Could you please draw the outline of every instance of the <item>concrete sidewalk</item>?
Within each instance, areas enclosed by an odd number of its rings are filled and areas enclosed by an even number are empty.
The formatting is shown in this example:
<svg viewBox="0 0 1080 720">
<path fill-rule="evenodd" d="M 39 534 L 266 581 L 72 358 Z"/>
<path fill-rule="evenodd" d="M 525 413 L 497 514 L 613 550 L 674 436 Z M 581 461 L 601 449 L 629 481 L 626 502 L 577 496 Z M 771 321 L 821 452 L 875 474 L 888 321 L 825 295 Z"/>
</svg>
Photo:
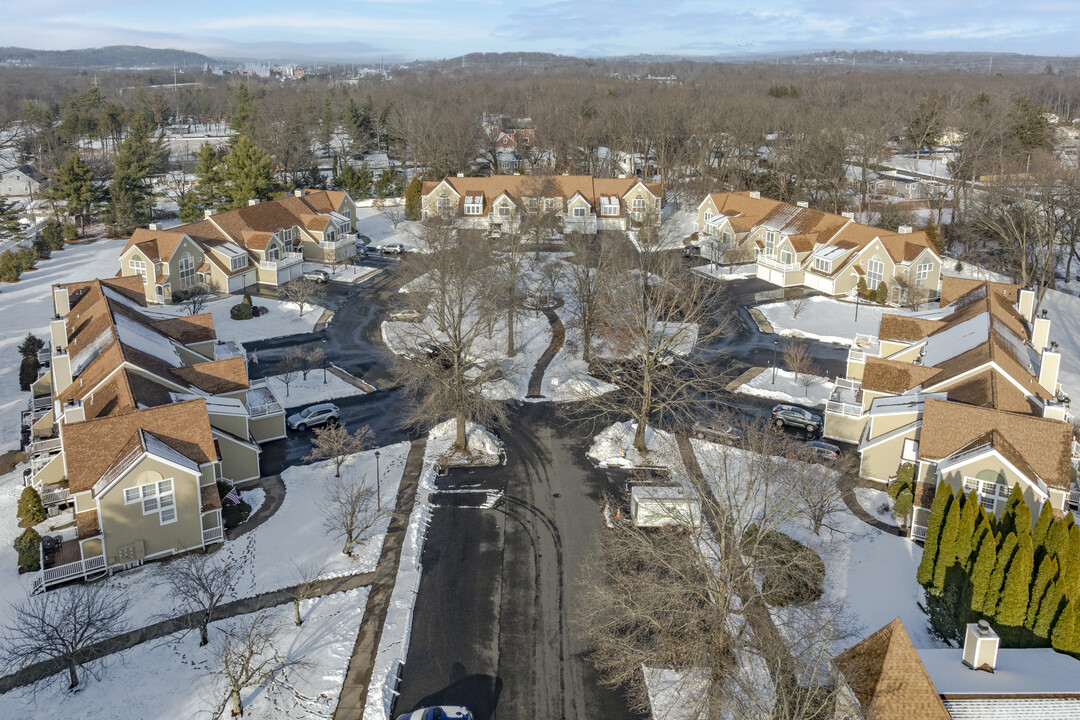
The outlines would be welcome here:
<svg viewBox="0 0 1080 720">
<path fill-rule="evenodd" d="M 336 709 L 333 716 L 335 720 L 362 720 L 367 694 L 400 562 L 401 552 L 416 495 L 426 447 L 427 437 L 413 440 L 400 483 L 394 512 L 386 534 L 382 551 L 372 581 L 367 604 Z"/>
</svg>

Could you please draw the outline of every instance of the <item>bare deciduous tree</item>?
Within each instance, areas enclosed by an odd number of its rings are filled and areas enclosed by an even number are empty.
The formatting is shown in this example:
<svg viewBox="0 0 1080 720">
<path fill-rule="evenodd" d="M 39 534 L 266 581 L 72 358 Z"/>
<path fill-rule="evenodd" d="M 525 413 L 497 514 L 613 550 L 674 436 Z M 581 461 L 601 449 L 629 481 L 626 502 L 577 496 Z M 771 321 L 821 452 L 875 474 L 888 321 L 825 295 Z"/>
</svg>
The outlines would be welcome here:
<svg viewBox="0 0 1080 720">
<path fill-rule="evenodd" d="M 591 352 L 594 336 L 602 322 L 600 314 L 602 304 L 600 300 L 613 260 L 610 243 L 579 233 L 571 233 L 567 239 L 568 250 L 574 253 L 567 270 L 567 282 L 569 289 L 568 309 L 572 317 L 572 324 L 581 332 L 582 360 L 588 364 L 591 360 Z"/>
<path fill-rule="evenodd" d="M 805 307 L 806 299 L 805 297 L 799 297 L 789 302 L 788 305 L 791 313 L 792 319 L 797 319 Z"/>
<path fill-rule="evenodd" d="M 326 361 L 326 354 L 324 349 L 319 346 L 314 346 L 307 350 L 302 351 L 300 357 L 300 367 L 302 374 L 303 380 L 307 381 L 308 373 L 323 366 Z"/>
<path fill-rule="evenodd" d="M 187 315 L 192 316 L 200 314 L 204 311 L 205 306 L 208 301 L 214 297 L 214 294 L 206 283 L 197 283 L 196 284 L 182 291 L 176 293 L 173 297 L 174 301 L 179 301 L 182 305 Z"/>
<path fill-rule="evenodd" d="M 305 461 L 331 460 L 335 466 L 335 477 L 340 477 L 340 468 L 349 457 L 370 447 L 374 434 L 370 427 L 365 425 L 351 434 L 344 425 L 334 422 L 315 429 L 311 453 L 304 458 Z"/>
<path fill-rule="evenodd" d="M 296 585 L 284 590 L 290 596 L 293 602 L 294 618 L 294 624 L 298 626 L 302 625 L 303 620 L 301 615 L 300 606 L 303 601 L 317 595 L 321 575 L 325 572 L 325 565 L 310 563 L 298 565 L 294 563 L 295 575 L 298 581 Z"/>
<path fill-rule="evenodd" d="M 295 346 L 289 348 L 277 363 L 275 368 L 277 376 L 284 384 L 286 388 L 286 395 L 288 398 L 291 384 L 301 372 L 303 360 L 303 352 L 301 348 Z"/>
<path fill-rule="evenodd" d="M 305 661 L 290 658 L 279 645 L 280 628 L 271 616 L 260 612 L 252 616 L 231 622 L 215 639 L 214 650 L 214 673 L 224 681 L 227 694 L 216 710 L 215 717 L 219 716 L 231 705 L 231 716 L 244 716 L 242 693 L 250 688 L 265 687 L 268 692 L 286 684 L 289 670 L 306 665 Z"/>
<path fill-rule="evenodd" d="M 96 678 L 101 658 L 88 652 L 92 646 L 106 642 L 127 630 L 126 616 L 130 599 L 99 583 L 84 583 L 28 596 L 23 601 L 10 605 L 7 622 L 0 636 L 0 657 L 5 671 L 12 672 L 34 663 L 52 661 L 64 667 L 68 674 L 68 690 L 75 690 L 79 684 L 79 668 L 85 669 Z"/>
<path fill-rule="evenodd" d="M 792 341 L 785 344 L 783 352 L 783 361 L 788 370 L 794 374 L 794 379 L 797 384 L 801 377 L 816 375 L 817 369 L 806 343 Z"/>
<path fill-rule="evenodd" d="M 925 285 L 921 284 L 905 275 L 898 274 L 892 279 L 892 283 L 899 291 L 900 302 L 903 307 L 917 312 L 929 300 L 930 290 Z"/>
<path fill-rule="evenodd" d="M 307 307 L 321 292 L 319 285 L 314 281 L 304 277 L 299 277 L 284 284 L 281 289 L 281 295 L 286 299 L 297 304 L 298 308 L 299 316 L 303 316 Z"/>
<path fill-rule="evenodd" d="M 165 563 L 161 570 L 161 581 L 178 603 L 178 609 L 193 616 L 200 635 L 200 647 L 208 644 L 208 625 L 213 619 L 215 611 L 224 603 L 236 595 L 237 585 L 245 570 L 246 563 L 237 561 L 226 553 L 218 552 L 211 555 L 192 553 Z"/>
<path fill-rule="evenodd" d="M 364 475 L 357 478 L 343 478 L 337 477 L 329 482 L 320 507 L 327 533 L 336 538 L 344 538 L 342 553 L 351 556 L 352 548 L 365 542 L 364 533 L 389 513 L 389 509 L 380 509 L 375 489 L 366 484 Z"/>
</svg>

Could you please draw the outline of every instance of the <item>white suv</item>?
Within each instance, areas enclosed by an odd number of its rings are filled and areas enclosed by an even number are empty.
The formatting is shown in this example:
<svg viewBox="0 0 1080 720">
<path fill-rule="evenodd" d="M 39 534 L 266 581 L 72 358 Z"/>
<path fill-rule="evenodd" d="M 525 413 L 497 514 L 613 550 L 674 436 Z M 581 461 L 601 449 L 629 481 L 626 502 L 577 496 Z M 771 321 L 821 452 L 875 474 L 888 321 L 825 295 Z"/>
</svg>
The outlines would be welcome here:
<svg viewBox="0 0 1080 720">
<path fill-rule="evenodd" d="M 340 416 L 339 408 L 330 402 L 307 407 L 300 412 L 288 417 L 286 422 L 289 428 L 296 431 L 304 431 L 311 427 L 322 425 L 332 422 L 336 422 Z"/>
</svg>

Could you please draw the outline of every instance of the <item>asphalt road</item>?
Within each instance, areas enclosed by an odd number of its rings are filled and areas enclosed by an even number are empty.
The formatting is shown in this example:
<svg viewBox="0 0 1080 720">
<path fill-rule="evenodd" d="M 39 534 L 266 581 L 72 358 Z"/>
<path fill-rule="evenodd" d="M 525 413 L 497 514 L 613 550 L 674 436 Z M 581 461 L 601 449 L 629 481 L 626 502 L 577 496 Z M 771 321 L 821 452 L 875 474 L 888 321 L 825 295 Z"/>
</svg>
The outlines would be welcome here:
<svg viewBox="0 0 1080 720">
<path fill-rule="evenodd" d="M 423 555 L 424 570 L 414 613 L 412 636 L 394 715 L 433 704 L 467 705 L 479 720 L 499 718 L 578 718 L 623 720 L 634 717 L 621 694 L 600 687 L 585 654 L 586 647 L 576 619 L 582 603 L 581 575 L 603 529 L 602 498 L 605 491 L 618 487 L 621 473 L 593 468 L 584 457 L 591 433 L 565 424 L 548 404 L 526 404 L 514 412 L 507 438 L 508 466 L 453 472 L 441 481 Z"/>
</svg>

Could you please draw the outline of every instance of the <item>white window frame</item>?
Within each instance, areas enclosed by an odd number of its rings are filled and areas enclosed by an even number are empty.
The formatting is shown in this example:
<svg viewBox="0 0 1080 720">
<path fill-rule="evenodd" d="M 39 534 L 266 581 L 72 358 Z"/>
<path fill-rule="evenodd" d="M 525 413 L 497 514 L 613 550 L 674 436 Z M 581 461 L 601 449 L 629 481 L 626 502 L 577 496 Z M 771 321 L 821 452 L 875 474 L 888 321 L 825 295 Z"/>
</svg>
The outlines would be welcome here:
<svg viewBox="0 0 1080 720">
<path fill-rule="evenodd" d="M 645 208 L 645 199 L 640 196 L 636 196 L 632 201 L 632 210 L 635 212 L 644 212 Z"/>
<path fill-rule="evenodd" d="M 507 203 L 501 203 L 497 209 L 497 213 L 500 218 L 505 218 L 510 217 L 511 213 L 511 206 Z"/>
<path fill-rule="evenodd" d="M 766 231 L 765 248 L 765 253 L 767 257 L 773 257 L 775 252 L 776 246 L 775 232 L 771 231 Z"/>
<path fill-rule="evenodd" d="M 572 210 L 573 217 L 579 217 L 583 218 L 587 215 L 585 206 L 575 206 Z"/>
<path fill-rule="evenodd" d="M 617 216 L 619 212 L 619 205 L 616 203 L 610 203 L 606 204 L 601 204 L 601 215 L 609 217 L 613 216 Z"/>
<path fill-rule="evenodd" d="M 826 274 L 831 273 L 831 260 L 819 257 L 814 258 L 813 266 L 814 270 Z"/>
<path fill-rule="evenodd" d="M 964 477 L 963 482 L 964 492 L 976 491 L 978 501 L 987 511 L 997 515 L 999 510 L 1004 508 L 1012 491 L 1008 485 L 970 477 Z"/>
<path fill-rule="evenodd" d="M 479 203 L 475 202 L 467 202 L 464 206 L 464 214 L 470 216 L 482 215 L 483 209 L 482 198 Z"/>
<path fill-rule="evenodd" d="M 555 211 L 556 207 L 556 203 L 555 198 L 544 198 L 544 212 L 551 212 Z"/>
<path fill-rule="evenodd" d="M 124 494 L 125 505 L 139 503 L 144 516 L 158 513 L 160 525 L 170 524 L 177 521 L 177 516 L 175 494 L 175 484 L 173 478 L 165 478 L 161 480 L 125 489 Z"/>
<path fill-rule="evenodd" d="M 884 279 L 884 263 L 876 256 L 868 260 L 866 269 L 867 275 L 867 285 L 869 290 L 875 290 Z"/>
<path fill-rule="evenodd" d="M 143 278 L 145 284 L 147 276 L 146 261 L 139 259 L 131 258 L 129 261 L 129 267 L 132 269 Z"/>
<path fill-rule="evenodd" d="M 181 257 L 178 265 L 179 269 L 180 288 L 185 289 L 189 287 L 194 283 L 195 277 L 195 259 L 187 252 Z"/>
<path fill-rule="evenodd" d="M 780 252 L 779 257 L 779 261 L 784 264 L 791 264 L 794 260 L 791 250 L 785 247 Z"/>
<path fill-rule="evenodd" d="M 704 223 L 707 225 L 712 218 L 714 217 L 714 213 L 710 211 L 705 211 L 704 214 Z"/>
<path fill-rule="evenodd" d="M 919 264 L 916 269 L 915 283 L 918 285 L 925 283 L 933 267 L 933 263 L 929 261 L 924 262 Z"/>
<path fill-rule="evenodd" d="M 248 266 L 248 257 L 245 255 L 231 257 L 231 271 L 237 271 Z"/>
</svg>

